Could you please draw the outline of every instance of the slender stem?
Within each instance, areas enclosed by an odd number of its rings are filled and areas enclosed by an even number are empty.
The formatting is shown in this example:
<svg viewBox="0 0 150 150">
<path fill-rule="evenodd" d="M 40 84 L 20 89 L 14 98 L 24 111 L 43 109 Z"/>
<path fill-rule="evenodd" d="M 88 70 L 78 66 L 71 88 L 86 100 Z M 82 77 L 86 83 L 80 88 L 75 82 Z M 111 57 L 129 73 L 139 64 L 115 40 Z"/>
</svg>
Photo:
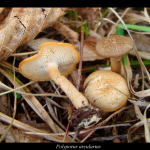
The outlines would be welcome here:
<svg viewBox="0 0 150 150">
<path fill-rule="evenodd" d="M 57 64 L 53 63 L 48 63 L 47 66 L 46 66 L 51 79 L 64 91 L 71 101 L 75 107 L 77 109 L 84 106 L 89 106 L 89 103 L 87 99 L 77 90 L 69 80 L 60 73 L 58 69 Z"/>
<path fill-rule="evenodd" d="M 70 126 L 71 122 L 68 122 L 65 134 L 63 138 L 62 142 L 64 142 L 68 134 L 68 133 Z"/>
<path fill-rule="evenodd" d="M 84 31 L 82 28 L 81 32 L 81 36 L 80 51 L 80 60 L 78 69 L 78 73 L 77 80 L 76 89 L 79 91 L 80 84 L 81 78 L 82 62 L 83 53 L 83 49 L 84 35 Z M 71 122 L 68 122 L 68 123 L 65 135 L 64 136 L 62 142 L 64 142 L 66 138 L 69 131 L 70 126 Z M 73 105 L 72 110 L 73 112 L 75 108 L 75 107 Z M 74 138 L 73 141 L 75 140 Z"/>
<path fill-rule="evenodd" d="M 79 64 L 78 75 L 76 87 L 78 91 L 79 90 L 81 78 L 82 62 L 83 52 L 83 46 L 84 36 L 84 32 L 85 31 L 81 30 L 81 37 L 80 50 L 80 59 Z"/>
<path fill-rule="evenodd" d="M 121 69 L 122 57 L 117 57 L 119 58 L 110 58 L 111 64 L 111 69 L 112 71 L 117 73 L 120 74 L 121 74 Z"/>
</svg>

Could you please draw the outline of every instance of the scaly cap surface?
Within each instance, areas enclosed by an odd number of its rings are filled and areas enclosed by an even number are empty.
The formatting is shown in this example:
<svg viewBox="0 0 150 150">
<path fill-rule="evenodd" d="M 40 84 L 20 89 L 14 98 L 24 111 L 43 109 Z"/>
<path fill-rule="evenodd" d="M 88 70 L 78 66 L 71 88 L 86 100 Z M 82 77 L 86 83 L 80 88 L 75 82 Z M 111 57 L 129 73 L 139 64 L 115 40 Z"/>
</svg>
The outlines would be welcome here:
<svg viewBox="0 0 150 150">
<path fill-rule="evenodd" d="M 92 104 L 92 105 L 97 107 L 103 110 L 104 111 L 114 111 L 118 109 L 124 105 L 128 98 L 129 94 L 129 92 L 127 84 L 124 78 L 120 75 L 114 72 L 106 70 L 100 70 L 94 72 L 87 77 L 84 83 L 85 93 L 85 95 Z M 127 96 L 125 96 L 126 94 Z M 119 92 L 120 91 L 122 92 Z M 122 94 L 123 93 L 125 94 Z"/>
<path fill-rule="evenodd" d="M 103 57 L 108 58 L 112 58 L 124 56 L 125 54 L 129 53 L 129 52 L 132 48 L 133 47 L 133 43 L 131 39 L 127 37 L 119 35 L 110 35 L 112 36 L 105 37 L 96 44 L 96 50 L 99 54 L 100 55 Z"/>
</svg>

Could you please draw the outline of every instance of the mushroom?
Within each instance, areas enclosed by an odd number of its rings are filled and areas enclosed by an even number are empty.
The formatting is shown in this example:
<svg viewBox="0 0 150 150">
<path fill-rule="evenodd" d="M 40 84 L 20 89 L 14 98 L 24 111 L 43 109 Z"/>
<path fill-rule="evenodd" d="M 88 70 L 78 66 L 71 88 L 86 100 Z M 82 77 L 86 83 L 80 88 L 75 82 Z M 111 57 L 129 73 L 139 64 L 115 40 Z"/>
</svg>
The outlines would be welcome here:
<svg viewBox="0 0 150 150">
<path fill-rule="evenodd" d="M 81 94 L 75 87 L 65 76 L 72 72 L 79 61 L 80 60 L 80 56 L 78 52 L 74 47 L 74 46 L 68 43 L 67 43 L 45 42 L 47 43 L 42 44 L 38 53 L 22 61 L 19 65 L 19 70 L 22 75 L 30 79 L 37 81 L 45 81 L 52 80 L 64 91 L 71 101 L 77 110 L 79 109 L 79 111 L 83 113 L 89 110 L 91 111 L 91 121 L 93 122 L 93 120 L 98 118 L 97 115 L 97 111 L 95 111 L 93 115 L 92 113 L 93 107 L 91 107 L 89 102 L 86 97 Z M 83 126 L 88 119 L 90 125 L 90 121 L 89 116 L 85 116 L 88 118 L 84 118 L 80 118 L 80 122 Z M 96 117 L 92 117 L 95 114 Z M 74 113 L 76 114 L 77 113 L 78 115 L 78 112 Z M 83 119 L 84 119 L 83 123 L 82 122 Z"/>
<path fill-rule="evenodd" d="M 121 74 L 121 70 L 122 56 L 123 56 L 128 53 L 129 53 L 129 51 L 133 48 L 133 44 L 132 40 L 128 37 L 123 36 L 119 35 L 110 35 L 112 36 L 105 37 L 96 44 L 96 50 L 99 54 L 101 56 L 106 58 L 110 58 L 111 64 L 111 70 L 119 74 Z"/>
<path fill-rule="evenodd" d="M 105 112 L 109 112 L 114 111 L 118 109 L 123 106 L 126 102 L 129 96 L 129 92 L 127 84 L 124 78 L 120 75 L 114 72 L 107 70 L 98 70 L 89 75 L 86 79 L 84 83 L 85 93 L 85 95 L 91 103 L 92 105 L 101 109 Z"/>
<path fill-rule="evenodd" d="M 65 76 L 72 72 L 79 61 L 80 60 L 80 56 L 79 54 L 74 47 L 74 46 L 68 43 L 47 42 L 42 45 L 41 46 L 39 52 L 33 56 L 26 59 L 22 61 L 19 65 L 19 70 L 21 74 L 30 79 L 37 81 L 44 81 L 53 80 L 66 94 L 69 97 L 73 104 L 76 108 L 77 109 L 85 105 L 86 106 L 90 104 L 87 100 L 74 86 Z"/>
</svg>

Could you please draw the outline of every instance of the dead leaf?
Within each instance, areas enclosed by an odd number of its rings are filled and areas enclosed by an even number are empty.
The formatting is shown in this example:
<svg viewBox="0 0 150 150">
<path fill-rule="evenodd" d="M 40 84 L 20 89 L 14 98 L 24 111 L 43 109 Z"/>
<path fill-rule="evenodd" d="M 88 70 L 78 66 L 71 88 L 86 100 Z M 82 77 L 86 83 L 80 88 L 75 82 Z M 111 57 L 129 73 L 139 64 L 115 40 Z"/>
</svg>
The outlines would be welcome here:
<svg viewBox="0 0 150 150">
<path fill-rule="evenodd" d="M 10 54 L 12 54 L 19 46 L 24 44 L 30 41 L 36 37 L 38 33 L 42 31 L 44 29 L 50 26 L 61 16 L 65 14 L 64 10 L 67 8 L 25 8 L 21 7 L 23 8 L 11 8 L 8 14 L 5 18 L 0 24 L 0 59 L 1 61 L 8 58 Z"/>
<path fill-rule="evenodd" d="M 150 37 L 149 37 L 145 35 L 140 34 L 132 33 L 132 36 L 134 40 L 135 44 L 135 45 L 137 48 L 137 50 L 150 53 Z"/>
<path fill-rule="evenodd" d="M 100 59 L 98 60 L 103 59 L 105 59 L 99 55 L 98 54 L 95 49 L 95 45 L 94 47 L 93 45 L 88 43 L 89 42 L 84 42 L 83 53 L 83 61 L 93 61 L 97 59 Z"/>
<path fill-rule="evenodd" d="M 99 55 L 98 54 L 95 49 L 95 45 L 94 42 L 84 41 L 83 48 L 83 56 L 82 61 L 93 61 L 99 59 L 100 60 L 101 59 L 105 59 Z M 73 46 L 75 46 L 75 49 L 76 47 L 80 47 L 80 42 L 79 42 Z"/>
</svg>

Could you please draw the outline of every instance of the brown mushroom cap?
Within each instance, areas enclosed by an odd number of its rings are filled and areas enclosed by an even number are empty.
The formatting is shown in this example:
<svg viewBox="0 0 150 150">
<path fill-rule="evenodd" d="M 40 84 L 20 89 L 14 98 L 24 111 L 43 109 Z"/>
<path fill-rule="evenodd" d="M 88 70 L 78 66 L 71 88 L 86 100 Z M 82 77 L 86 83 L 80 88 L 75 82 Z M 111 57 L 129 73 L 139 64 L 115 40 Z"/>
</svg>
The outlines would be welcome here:
<svg viewBox="0 0 150 150">
<path fill-rule="evenodd" d="M 84 83 L 85 91 L 85 95 L 89 100 L 92 104 L 92 105 L 97 107 L 107 112 L 114 111 L 118 109 L 124 105 L 128 98 L 127 96 L 129 96 L 129 92 L 127 84 L 124 78 L 120 75 L 114 72 L 106 70 L 100 70 L 94 72 L 87 77 Z M 125 94 L 122 94 L 123 93 Z"/>
<path fill-rule="evenodd" d="M 50 80 L 50 77 L 48 73 L 45 65 L 51 62 L 56 63 L 61 74 L 65 76 L 72 72 L 79 61 L 80 60 L 80 56 L 78 52 L 75 50 L 74 46 L 68 43 L 63 43 L 49 42 L 45 42 L 40 48 L 39 52 L 33 56 L 22 61 L 19 65 L 19 71 L 26 77 L 33 80 L 40 81 L 46 81 Z"/>
<path fill-rule="evenodd" d="M 132 49 L 133 45 L 133 43 L 131 39 L 127 37 L 119 35 L 113 35 L 106 37 L 99 41 L 96 45 L 96 50 L 99 54 L 100 55 L 103 57 L 107 58 L 111 58 L 120 57 L 126 54 Z"/>
</svg>

